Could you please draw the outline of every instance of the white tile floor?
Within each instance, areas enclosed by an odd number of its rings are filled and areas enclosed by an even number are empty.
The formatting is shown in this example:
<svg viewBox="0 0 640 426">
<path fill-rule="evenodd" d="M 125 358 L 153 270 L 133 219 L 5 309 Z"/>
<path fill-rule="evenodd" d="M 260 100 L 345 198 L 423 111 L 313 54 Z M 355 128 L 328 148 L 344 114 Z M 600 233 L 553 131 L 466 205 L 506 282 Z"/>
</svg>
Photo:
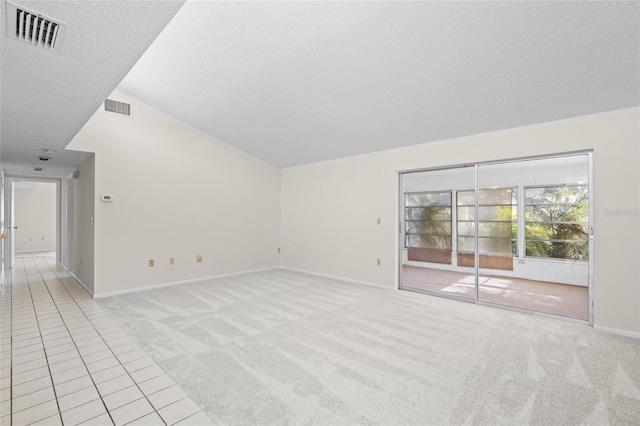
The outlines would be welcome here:
<svg viewBox="0 0 640 426">
<path fill-rule="evenodd" d="M 213 423 L 206 415 L 154 361 L 146 355 L 126 333 L 106 314 L 62 267 L 56 265 L 53 259 L 45 257 L 16 258 L 15 268 L 6 272 L 1 288 L 0 341 L 0 425 L 26 425 L 30 424 L 65 425 L 87 424 L 96 425 L 205 425 Z"/>
</svg>

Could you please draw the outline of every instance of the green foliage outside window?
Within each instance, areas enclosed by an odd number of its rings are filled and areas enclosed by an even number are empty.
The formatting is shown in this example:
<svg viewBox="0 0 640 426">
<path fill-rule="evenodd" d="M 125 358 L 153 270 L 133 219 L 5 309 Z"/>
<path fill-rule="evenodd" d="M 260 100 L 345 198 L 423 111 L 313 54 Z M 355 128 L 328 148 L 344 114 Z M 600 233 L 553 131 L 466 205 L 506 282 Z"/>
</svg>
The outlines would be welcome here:
<svg viewBox="0 0 640 426">
<path fill-rule="evenodd" d="M 451 191 L 443 191 L 441 192 L 412 193 L 406 195 L 406 223 L 406 246 L 416 248 L 445 249 L 451 249 Z"/>
<path fill-rule="evenodd" d="M 526 188 L 525 225 L 526 256 L 565 259 L 588 260 L 589 256 L 589 247 L 588 243 L 589 233 L 588 225 L 589 219 L 588 186 L 576 185 L 578 186 L 555 186 Z"/>
</svg>

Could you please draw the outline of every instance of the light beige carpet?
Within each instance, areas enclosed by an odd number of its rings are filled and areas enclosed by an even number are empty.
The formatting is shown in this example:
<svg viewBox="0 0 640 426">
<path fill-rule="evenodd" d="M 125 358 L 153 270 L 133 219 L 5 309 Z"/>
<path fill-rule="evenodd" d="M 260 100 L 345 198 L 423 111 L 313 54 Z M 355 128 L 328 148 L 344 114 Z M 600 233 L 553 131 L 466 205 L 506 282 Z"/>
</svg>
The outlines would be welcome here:
<svg viewBox="0 0 640 426">
<path fill-rule="evenodd" d="M 274 270 L 114 297 L 98 300 L 107 311 L 216 423 L 233 425 L 391 425 L 506 424 L 510 425 L 635 424 L 640 423 L 640 340 L 597 332 L 586 326 L 402 291 L 383 290 L 284 270 Z"/>
</svg>

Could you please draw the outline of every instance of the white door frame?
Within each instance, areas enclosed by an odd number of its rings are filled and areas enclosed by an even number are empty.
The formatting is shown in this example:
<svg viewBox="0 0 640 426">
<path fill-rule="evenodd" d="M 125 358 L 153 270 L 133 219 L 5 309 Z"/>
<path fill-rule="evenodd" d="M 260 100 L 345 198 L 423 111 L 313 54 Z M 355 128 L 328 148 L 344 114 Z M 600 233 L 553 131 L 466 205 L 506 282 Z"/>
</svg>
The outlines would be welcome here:
<svg viewBox="0 0 640 426">
<path fill-rule="evenodd" d="M 70 273 L 73 269 L 74 261 L 74 256 L 75 220 L 74 205 L 75 201 L 74 194 L 74 179 L 73 172 L 66 177 L 66 201 L 65 199 L 66 207 L 66 252 L 65 267 Z"/>
<path fill-rule="evenodd" d="M 57 178 L 46 178 L 11 175 L 5 175 L 5 220 L 7 231 L 7 237 L 4 239 L 5 243 L 5 259 L 4 268 L 9 269 L 13 268 L 15 256 L 14 219 L 14 183 L 20 181 L 52 183 L 56 184 L 56 263 L 61 263 L 61 179 Z"/>
<path fill-rule="evenodd" d="M 14 193 L 13 186 L 14 182 L 5 176 L 4 195 L 4 199 L 6 236 L 4 240 L 4 270 L 12 269 L 14 264 L 14 234 L 13 223 L 14 219 L 13 215 L 14 209 L 13 197 Z"/>
<path fill-rule="evenodd" d="M 544 155 L 473 163 L 475 170 L 475 192 L 479 191 L 478 170 L 479 166 L 520 161 L 530 159 L 547 159 L 567 156 L 588 155 L 588 170 L 589 180 L 588 184 L 589 196 L 589 229 L 590 233 L 589 242 L 588 285 L 588 319 L 584 320 L 536 311 L 523 309 L 515 307 L 482 301 L 478 298 L 479 266 L 479 260 L 478 239 L 476 238 L 475 263 L 475 295 L 474 299 L 460 297 L 453 295 L 425 290 L 413 289 L 408 290 L 480 305 L 485 305 L 507 310 L 526 313 L 544 317 L 554 318 L 581 324 L 594 325 L 594 262 L 594 203 L 593 190 L 594 186 L 593 175 L 593 150 L 562 153 L 552 155 Z M 411 173 L 451 169 L 470 166 L 471 164 L 456 165 L 398 171 L 399 187 L 398 195 L 399 201 L 399 219 L 398 282 L 398 289 L 403 289 L 403 253 L 405 241 L 405 196 L 403 183 L 404 175 Z M 478 221 L 476 220 L 475 236 L 478 236 Z M 478 211 L 478 197 L 476 197 L 476 211 Z M 521 217 L 519 212 L 517 217 Z"/>
</svg>

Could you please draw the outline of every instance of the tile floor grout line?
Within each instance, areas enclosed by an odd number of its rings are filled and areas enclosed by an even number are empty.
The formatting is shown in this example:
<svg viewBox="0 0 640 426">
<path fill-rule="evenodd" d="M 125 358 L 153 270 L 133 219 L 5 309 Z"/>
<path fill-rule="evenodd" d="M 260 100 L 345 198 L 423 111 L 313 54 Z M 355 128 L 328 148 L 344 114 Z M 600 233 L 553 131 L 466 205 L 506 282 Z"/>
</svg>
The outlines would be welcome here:
<svg viewBox="0 0 640 426">
<path fill-rule="evenodd" d="M 126 374 L 131 380 L 156 413 L 158 412 L 148 399 L 144 392 L 139 388 L 138 384 L 131 376 L 128 370 L 123 365 L 118 357 L 113 351 L 111 347 L 104 339 L 101 333 L 97 330 L 93 324 L 92 320 L 87 317 L 88 320 L 94 330 L 99 336 L 105 345 L 118 362 L 119 365 L 122 366 L 126 373 Z M 50 269 L 60 282 L 63 287 L 69 294 L 73 300 L 83 313 L 84 315 L 84 309 L 80 306 L 75 298 L 71 292 L 69 292 L 64 283 L 63 283 L 50 265 L 48 265 Z M 97 385 L 94 381 L 96 389 L 105 408 L 114 425 L 116 424 L 111 415 L 110 411 L 106 405 L 102 393 L 98 390 Z M 131 421 L 135 421 L 149 414 L 148 413 Z M 166 422 L 158 415 L 166 426 Z M 124 406 L 135 401 L 130 401 L 126 404 L 122 406 Z M 107 314 L 108 318 L 113 321 L 113 319 Z M 90 372 L 91 379 L 93 383 L 93 378 Z M 84 359 L 81 354 L 81 358 L 83 358 L 83 362 L 84 364 Z M 120 330 L 124 331 L 119 326 Z M 104 312 L 101 307 L 100 310 Z M 121 390 L 114 392 L 115 393 Z"/>
<path fill-rule="evenodd" d="M 9 282 L 9 288 L 7 292 L 9 296 L 9 315 L 11 326 L 9 345 L 10 347 L 9 351 L 10 353 L 9 382 L 9 420 L 10 424 L 13 424 L 13 416 L 12 418 L 13 410 L 13 352 L 13 335 L 12 331 L 13 323 L 13 287 Z M 13 276 L 12 271 L 10 271 L 11 279 Z M 5 285 L 4 280 L 2 280 L 2 284 Z"/>
<path fill-rule="evenodd" d="M 98 390 L 97 385 L 94 380 L 87 366 L 71 333 L 62 315 L 54 297 L 53 296 L 38 264 L 34 260 L 34 264 L 39 274 L 43 281 L 43 283 L 53 302 L 61 318 L 65 328 L 83 364 L 96 391 L 99 396 L 102 403 L 113 424 L 116 425 Z M 65 423 L 62 415 L 62 411 L 59 404 L 59 400 L 57 396 L 57 392 L 55 388 L 55 384 L 53 382 L 53 374 L 50 369 L 49 359 L 47 355 L 47 347 L 44 348 L 45 353 L 45 357 L 49 368 L 52 384 L 60 418 L 63 425 Z M 73 297 L 56 275 L 57 280 L 62 286 L 66 292 L 76 304 L 81 311 L 82 310 Z M 95 417 L 84 421 L 87 421 L 99 416 L 95 416 Z M 85 315 L 86 320 L 90 321 Z M 44 340 L 43 345 L 44 347 Z"/>
<path fill-rule="evenodd" d="M 10 355 L 9 386 L 9 422 L 13 423 L 14 382 L 13 377 L 15 362 L 13 354 L 15 343 L 28 342 L 18 349 L 21 353 L 20 357 L 28 358 L 29 351 L 24 349 L 39 344 L 47 367 L 28 367 L 27 363 L 37 361 L 41 358 L 21 362 L 23 373 L 41 369 L 46 371 L 45 376 L 22 382 L 21 385 L 40 380 L 45 389 L 32 390 L 30 386 L 23 389 L 31 391 L 21 397 L 52 388 L 57 413 L 35 421 L 39 422 L 56 416 L 62 425 L 66 424 L 63 418 L 57 386 L 54 382 L 52 369 L 56 365 L 63 369 L 55 374 L 70 370 L 65 366 L 58 365 L 76 359 L 75 355 L 67 360 L 64 355 L 52 364 L 52 357 L 74 351 L 80 359 L 81 364 L 88 374 L 91 385 L 73 392 L 93 388 L 100 397 L 78 406 L 94 403 L 99 399 L 106 412 L 82 421 L 87 422 L 107 414 L 112 423 L 116 424 L 112 412 L 135 402 L 144 400 L 148 406 L 138 411 L 129 411 L 130 418 L 125 417 L 128 424 L 151 415 L 164 424 L 170 424 L 159 412 L 188 398 L 193 403 L 187 395 L 157 409 L 150 399 L 156 394 L 177 385 L 171 380 L 174 384 L 148 393 L 143 391 L 144 383 L 163 376 L 172 379 L 152 357 L 147 354 L 116 321 L 79 286 L 74 278 L 60 269 L 51 259 L 39 258 L 18 259 L 14 268 L 2 282 L 5 292 L 3 304 L 9 308 L 9 326 L 6 331 L 9 335 L 8 350 Z M 119 367 L 129 381 L 131 385 L 104 396 L 100 391 L 93 374 Z M 129 401 L 113 410 L 108 409 L 105 398 L 123 390 L 134 387 L 141 396 Z M 85 357 L 78 343 L 93 339 L 99 341 L 81 347 L 88 348 L 94 345 L 104 345 L 98 352 L 104 351 L 107 357 L 87 362 L 92 352 Z M 13 336 L 14 314 L 25 325 L 17 335 Z M 117 365 L 105 368 L 101 365 L 89 368 L 91 364 L 112 358 Z M 177 421 L 171 420 L 172 424 L 182 422 L 195 415 L 208 415 L 198 406 L 198 411 Z M 148 368 L 157 369 L 135 377 L 143 380 L 139 384 L 132 374 Z M 20 410 L 22 412 L 43 404 L 53 404 L 51 399 Z M 37 336 L 24 338 L 14 342 L 13 338 L 37 332 Z M 149 359 L 125 368 L 124 366 L 145 358 Z M 125 362 L 120 359 L 129 359 L 125 355 L 130 353 L 136 357 Z M 137 414 L 148 409 L 152 410 L 142 415 Z M 66 335 L 58 337 L 54 335 L 62 332 Z M 159 370 L 160 374 L 152 377 L 147 373 L 156 374 Z M 38 343 L 29 344 L 32 338 Z M 59 347 L 62 352 L 52 350 Z M 57 385 L 75 380 L 70 379 Z M 93 372 L 93 368 L 103 368 Z M 109 382 L 110 378 L 99 383 Z M 105 334 L 100 330 L 109 330 Z M 124 343 L 120 339 L 130 341 Z M 79 341 L 75 336 L 81 336 Z M 65 350 L 65 344 L 70 348 Z"/>
<path fill-rule="evenodd" d="M 31 289 L 31 282 L 29 278 L 28 274 L 26 274 L 26 268 L 24 260 L 22 260 L 22 267 L 25 271 L 25 275 L 27 283 L 27 287 L 29 290 L 29 295 L 30 293 L 35 318 L 42 345 L 45 361 L 47 364 L 47 368 L 49 372 L 49 378 L 58 410 L 58 416 L 62 422 L 62 417 L 58 401 L 57 395 L 53 381 L 53 377 L 48 360 L 45 344 L 41 331 L 35 303 L 33 301 L 33 293 Z M 36 421 L 45 420 L 43 419 L 37 419 Z M 45 403 L 49 401 L 43 402 Z"/>
<path fill-rule="evenodd" d="M 158 416 L 165 425 L 168 423 L 161 417 L 153 404 L 149 400 L 147 395 L 140 389 L 139 385 L 131 376 L 131 375 L 121 362 L 117 355 L 114 353 L 110 345 L 105 341 L 103 337 L 93 324 L 92 320 L 87 317 L 82 306 L 78 302 L 74 296 L 67 288 L 60 278 L 56 273 L 49 263 L 45 261 L 50 270 L 56 277 L 57 280 L 62 286 L 78 308 L 79 308 L 93 329 L 98 335 L 102 341 L 115 358 L 120 366 L 121 366 L 132 381 L 136 387 L 147 401 L 152 408 L 153 412 L 158 413 Z M 87 370 L 91 379 L 110 418 L 114 425 L 116 424 L 111 415 L 111 413 L 104 400 L 103 396 L 98 389 L 97 385 L 94 380 L 92 375 L 87 368 Z M 105 313 L 106 316 L 117 325 L 113 318 L 100 307 L 99 306 L 101 312 Z M 75 341 L 72 336 L 73 343 L 76 347 L 84 365 L 86 366 L 84 359 L 80 353 L 79 348 L 75 345 Z M 149 414 L 148 413 L 135 419 L 131 420 L 131 422 L 135 421 Z M 38 266 L 38 270 L 43 279 L 42 273 Z M 135 401 L 129 401 L 125 406 L 130 403 Z M 122 332 L 123 331 L 121 327 L 118 326 Z M 164 375 L 167 373 L 162 370 Z M 153 359 L 151 360 L 157 365 Z"/>
</svg>

